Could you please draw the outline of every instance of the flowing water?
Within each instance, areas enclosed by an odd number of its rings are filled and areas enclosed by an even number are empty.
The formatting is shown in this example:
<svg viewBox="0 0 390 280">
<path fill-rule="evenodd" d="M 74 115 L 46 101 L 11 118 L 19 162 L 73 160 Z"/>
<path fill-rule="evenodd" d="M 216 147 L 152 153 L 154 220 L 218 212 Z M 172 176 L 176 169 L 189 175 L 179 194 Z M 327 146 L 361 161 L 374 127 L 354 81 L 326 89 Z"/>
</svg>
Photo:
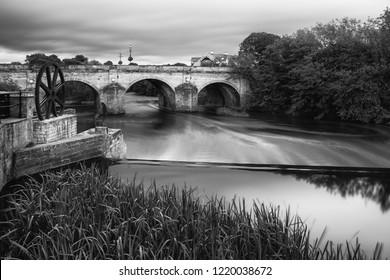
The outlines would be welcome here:
<svg viewBox="0 0 390 280">
<path fill-rule="evenodd" d="M 110 173 L 132 180 L 136 174 L 138 181 L 143 180 L 146 185 L 155 180 L 158 185 L 169 185 L 198 187 L 198 191 L 208 196 L 215 195 L 224 196 L 228 199 L 236 197 L 245 199 L 247 203 L 254 201 L 280 206 L 305 220 L 311 231 L 311 237 L 320 237 L 326 227 L 325 239 L 340 243 L 354 241 L 356 236 L 370 255 L 377 242 L 384 242 L 383 257 L 390 258 L 390 168 L 390 126 L 384 126 L 308 121 L 260 115 L 243 118 L 210 115 L 201 113 L 193 114 L 163 111 L 158 109 L 156 99 L 131 95 L 126 98 L 126 115 L 108 116 L 104 125 L 122 129 L 127 147 L 127 158 L 110 167 Z"/>
</svg>

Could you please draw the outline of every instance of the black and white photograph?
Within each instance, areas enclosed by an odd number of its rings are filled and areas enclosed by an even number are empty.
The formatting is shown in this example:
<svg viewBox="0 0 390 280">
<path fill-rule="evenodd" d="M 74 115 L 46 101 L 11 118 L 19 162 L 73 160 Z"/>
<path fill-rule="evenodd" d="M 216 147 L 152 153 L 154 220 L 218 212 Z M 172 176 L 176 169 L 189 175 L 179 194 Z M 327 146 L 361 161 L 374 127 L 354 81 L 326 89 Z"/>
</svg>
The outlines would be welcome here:
<svg viewBox="0 0 390 280">
<path fill-rule="evenodd" d="M 390 256 L 390 2 L 386 0 L 333 0 L 321 1 L 299 0 L 190 1 L 176 0 L 80 0 L 54 1 L 0 0 L 0 258 L 5 266 L 28 260 L 78 261 L 82 260 L 127 261 L 126 265 L 113 269 L 111 280 L 126 277 L 165 277 L 209 279 L 273 278 L 282 273 L 272 261 L 315 261 L 320 264 L 333 260 L 359 267 L 362 260 L 381 266 Z M 145 260 L 165 264 L 175 264 L 175 270 L 140 267 Z M 210 261 L 212 265 L 205 267 L 195 261 Z"/>
</svg>

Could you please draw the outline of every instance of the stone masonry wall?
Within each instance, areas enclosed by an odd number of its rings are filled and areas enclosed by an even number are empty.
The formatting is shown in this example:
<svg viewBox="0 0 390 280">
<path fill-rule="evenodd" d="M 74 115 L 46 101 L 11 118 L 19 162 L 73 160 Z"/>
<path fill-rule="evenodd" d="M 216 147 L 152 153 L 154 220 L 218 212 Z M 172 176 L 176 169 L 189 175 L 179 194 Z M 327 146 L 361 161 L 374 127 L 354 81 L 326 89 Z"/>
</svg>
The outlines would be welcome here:
<svg viewBox="0 0 390 280">
<path fill-rule="evenodd" d="M 197 89 L 195 85 L 191 83 L 187 82 L 180 85 L 175 88 L 176 98 L 176 110 L 179 111 L 189 111 L 193 110 L 194 107 L 191 101 L 194 97 L 195 96 L 197 96 Z"/>
<path fill-rule="evenodd" d="M 123 133 L 118 129 L 97 128 L 88 130 L 75 136 L 50 143 L 42 144 L 36 146 L 23 149 L 15 152 L 15 178 L 25 175 L 37 173 L 43 171 L 59 167 L 89 159 L 100 157 L 115 159 L 124 158 L 126 155 L 126 146 L 123 140 Z"/>
<path fill-rule="evenodd" d="M 103 133 L 105 136 L 105 142 L 104 157 L 109 159 L 116 160 L 126 158 L 127 152 L 127 148 L 126 144 L 124 140 L 122 131 L 118 129 L 110 129 L 104 127 L 102 130 L 101 127 L 96 127 L 95 132 L 98 133 Z"/>
<path fill-rule="evenodd" d="M 54 118 L 41 121 L 39 120 L 33 120 L 33 142 L 36 144 L 40 144 L 53 142 L 64 138 L 68 138 L 77 135 L 77 118 L 75 114 L 71 115 L 64 115 Z"/>
<path fill-rule="evenodd" d="M 24 147 L 29 144 L 32 138 L 32 123 L 31 119 L 22 119 L 8 123 L 3 122 L 0 126 L 0 191 L 3 186 L 13 179 L 14 172 L 14 165 L 13 154 L 15 150 L 20 149 Z"/>
<path fill-rule="evenodd" d="M 33 174 L 42 171 L 58 167 L 92 158 L 103 156 L 103 147 L 104 136 L 96 134 L 80 134 L 71 138 L 65 139 L 51 143 L 42 144 L 34 147 L 26 148 L 15 152 L 15 178 L 28 174 Z"/>
</svg>

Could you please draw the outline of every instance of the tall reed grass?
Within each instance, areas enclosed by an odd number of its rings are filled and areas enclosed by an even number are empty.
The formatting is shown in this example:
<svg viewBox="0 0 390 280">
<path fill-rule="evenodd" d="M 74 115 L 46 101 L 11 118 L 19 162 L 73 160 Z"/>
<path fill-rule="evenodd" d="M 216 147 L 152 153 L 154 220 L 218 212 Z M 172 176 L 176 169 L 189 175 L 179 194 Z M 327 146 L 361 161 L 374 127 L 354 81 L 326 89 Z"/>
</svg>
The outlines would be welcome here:
<svg viewBox="0 0 390 280">
<path fill-rule="evenodd" d="M 10 192 L 2 197 L 7 206 L 1 209 L 1 258 L 6 259 L 176 259 L 354 259 L 367 259 L 359 244 L 334 245 L 331 241 L 320 248 L 321 238 L 310 244 L 308 228 L 299 217 L 291 216 L 289 211 L 282 214 L 279 207 L 267 206 L 261 203 L 254 203 L 248 211 L 246 200 L 237 200 L 227 201 L 223 198 L 212 197 L 206 198 L 198 194 L 195 189 L 185 188 L 180 190 L 176 187 L 158 187 L 154 183 L 148 188 L 134 181 L 126 182 L 100 173 L 97 168 L 87 168 L 83 166 L 79 169 L 68 169 L 56 172 L 45 172 L 37 179 L 29 178 L 24 184 L 14 186 Z M 377 259 L 382 254 L 379 243 L 372 258 Z"/>
</svg>

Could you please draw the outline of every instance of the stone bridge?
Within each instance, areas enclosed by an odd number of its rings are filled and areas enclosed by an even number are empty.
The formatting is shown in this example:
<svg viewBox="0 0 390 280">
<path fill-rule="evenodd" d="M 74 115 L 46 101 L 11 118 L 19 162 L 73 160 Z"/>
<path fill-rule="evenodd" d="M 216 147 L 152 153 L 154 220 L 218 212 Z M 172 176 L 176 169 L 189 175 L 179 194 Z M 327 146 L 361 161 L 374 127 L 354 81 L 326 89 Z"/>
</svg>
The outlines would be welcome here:
<svg viewBox="0 0 390 280">
<path fill-rule="evenodd" d="M 232 68 L 222 67 L 142 66 L 117 66 L 95 65 L 84 65 L 82 66 L 70 66 L 62 68 L 64 73 L 65 81 L 76 81 L 84 83 L 91 87 L 102 102 L 106 104 L 108 112 L 113 114 L 124 113 L 124 94 L 131 91 L 132 86 L 141 81 L 150 81 L 159 91 L 159 107 L 177 111 L 200 111 L 208 107 L 218 107 L 222 106 L 236 108 L 240 108 L 246 105 L 249 93 L 249 82 L 238 74 Z M 0 80 L 12 80 L 22 89 L 34 86 L 38 70 L 32 70 L 24 65 L 0 65 Z"/>
</svg>

